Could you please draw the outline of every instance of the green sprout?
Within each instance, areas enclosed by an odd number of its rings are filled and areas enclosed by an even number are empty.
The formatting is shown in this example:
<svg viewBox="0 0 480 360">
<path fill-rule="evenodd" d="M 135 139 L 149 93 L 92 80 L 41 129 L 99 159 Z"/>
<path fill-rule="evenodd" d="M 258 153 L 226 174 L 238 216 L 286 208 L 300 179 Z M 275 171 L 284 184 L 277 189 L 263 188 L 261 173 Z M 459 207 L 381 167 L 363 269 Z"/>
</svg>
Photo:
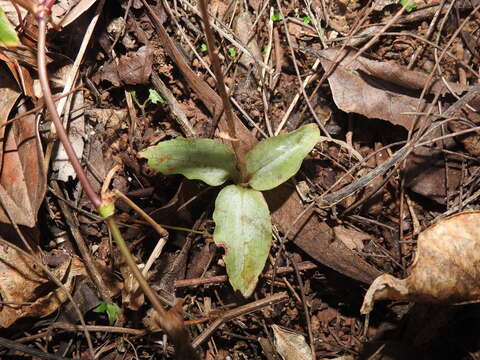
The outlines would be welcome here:
<svg viewBox="0 0 480 360">
<path fill-rule="evenodd" d="M 208 50 L 208 48 L 206 44 L 204 43 L 203 42 L 200 46 L 200 51 L 204 53 L 206 53 Z"/>
<path fill-rule="evenodd" d="M 109 321 L 109 324 L 112 325 L 114 324 L 117 318 L 118 314 L 120 314 L 121 310 L 117 304 L 110 304 L 106 302 L 101 302 L 93 311 L 97 313 L 106 313 L 108 317 Z"/>
<path fill-rule="evenodd" d="M 405 11 L 408 13 L 412 12 L 417 6 L 417 3 L 415 2 L 413 2 L 405 8 Z M 404 5 L 408 3 L 409 0 L 400 0 L 400 5 L 404 6 Z"/>
<path fill-rule="evenodd" d="M 234 47 L 229 47 L 228 50 L 230 56 L 232 57 L 236 57 L 237 55 L 236 51 Z"/>
<path fill-rule="evenodd" d="M 309 24 L 311 22 L 311 18 L 308 16 L 304 16 L 303 19 L 303 23 L 305 24 Z"/>
<path fill-rule="evenodd" d="M 146 106 L 150 103 L 155 104 L 159 103 L 164 103 L 165 101 L 163 97 L 154 89 L 149 88 L 149 94 L 145 101 L 142 104 L 140 101 L 135 90 L 130 91 L 132 98 L 136 104 L 140 109 L 143 117 L 146 117 L 146 113 L 145 110 Z"/>
<path fill-rule="evenodd" d="M 149 89 L 149 94 L 148 99 L 151 103 L 156 104 L 160 102 L 160 103 L 164 103 L 165 101 L 161 95 L 155 90 L 153 89 Z"/>
<path fill-rule="evenodd" d="M 271 16 L 271 20 L 275 22 L 276 22 L 280 21 L 284 19 L 284 16 L 282 14 L 278 13 L 276 14 L 274 14 Z"/>
</svg>

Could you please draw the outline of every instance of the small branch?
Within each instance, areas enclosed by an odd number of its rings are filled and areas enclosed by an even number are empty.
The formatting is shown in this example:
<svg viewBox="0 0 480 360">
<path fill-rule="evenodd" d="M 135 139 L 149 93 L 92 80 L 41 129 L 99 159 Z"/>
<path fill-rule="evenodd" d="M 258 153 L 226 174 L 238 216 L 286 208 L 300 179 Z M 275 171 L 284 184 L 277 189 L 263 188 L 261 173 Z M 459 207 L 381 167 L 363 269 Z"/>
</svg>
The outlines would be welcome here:
<svg viewBox="0 0 480 360">
<path fill-rule="evenodd" d="M 271 306 L 288 300 L 288 295 L 284 292 L 276 294 L 264 298 L 239 307 L 226 312 L 222 317 L 216 320 L 204 331 L 193 341 L 193 347 L 196 348 L 206 341 L 218 327 L 227 322 L 237 317 L 242 316 L 261 309 L 267 306 Z"/>
<path fill-rule="evenodd" d="M 200 285 L 220 283 L 224 282 L 228 280 L 228 275 L 220 275 L 217 276 L 198 278 L 179 280 L 174 281 L 174 288 L 192 287 Z M 297 264 L 299 271 L 303 271 L 317 268 L 317 265 L 308 261 L 306 261 L 301 263 Z M 290 267 L 280 267 L 276 269 L 276 274 L 281 274 L 288 273 L 294 271 L 294 268 Z M 273 278 L 273 272 L 268 270 L 267 274 L 261 275 L 266 278 Z"/>
<path fill-rule="evenodd" d="M 229 136 L 232 140 L 231 143 L 236 156 L 237 164 L 240 175 L 239 183 L 246 182 L 245 155 L 240 145 L 240 141 L 237 137 L 232 107 L 225 85 L 224 76 L 221 67 L 218 54 L 218 49 L 215 43 L 212 30 L 210 26 L 206 0 L 200 0 L 199 4 L 205 31 L 209 55 L 216 78 L 217 88 L 220 94 L 224 108 L 226 118 L 228 127 Z"/>
</svg>

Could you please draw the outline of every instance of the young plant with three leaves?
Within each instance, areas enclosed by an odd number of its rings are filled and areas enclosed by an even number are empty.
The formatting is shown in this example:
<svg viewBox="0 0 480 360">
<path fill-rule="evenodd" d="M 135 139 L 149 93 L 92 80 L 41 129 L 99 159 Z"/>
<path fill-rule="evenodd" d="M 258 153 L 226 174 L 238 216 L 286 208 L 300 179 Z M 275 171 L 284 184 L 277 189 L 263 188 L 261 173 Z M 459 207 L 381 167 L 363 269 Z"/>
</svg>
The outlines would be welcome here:
<svg viewBox="0 0 480 360">
<path fill-rule="evenodd" d="M 141 152 L 140 156 L 146 158 L 149 166 L 165 175 L 181 174 L 190 179 L 200 180 L 212 186 L 222 185 L 228 180 L 232 180 L 235 184 L 224 187 L 216 198 L 213 219 L 215 223 L 214 238 L 216 244 L 225 248 L 226 253 L 224 258 L 230 283 L 235 290 L 239 290 L 247 298 L 253 293 L 260 274 L 263 269 L 271 246 L 272 236 L 272 227 L 268 206 L 261 192 L 275 188 L 289 179 L 298 171 L 304 158 L 312 149 L 320 138 L 319 130 L 316 124 L 307 124 L 288 134 L 272 137 L 260 142 L 245 155 L 245 174 L 241 174 L 234 153 L 225 145 L 214 140 L 202 138 L 192 139 L 178 138 L 162 142 Z"/>
</svg>

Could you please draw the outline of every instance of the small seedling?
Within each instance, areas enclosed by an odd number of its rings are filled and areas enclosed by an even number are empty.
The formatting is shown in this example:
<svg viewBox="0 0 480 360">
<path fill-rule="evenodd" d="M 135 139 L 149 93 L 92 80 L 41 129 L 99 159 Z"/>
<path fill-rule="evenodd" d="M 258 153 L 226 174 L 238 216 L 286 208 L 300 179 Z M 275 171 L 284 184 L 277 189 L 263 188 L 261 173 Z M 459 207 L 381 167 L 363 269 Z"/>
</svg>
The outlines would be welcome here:
<svg viewBox="0 0 480 360">
<path fill-rule="evenodd" d="M 160 102 L 160 103 L 164 103 L 165 101 L 161 95 L 155 90 L 153 89 L 149 89 L 149 94 L 148 99 L 151 103 L 156 104 Z"/>
<path fill-rule="evenodd" d="M 143 117 L 146 117 L 146 113 L 145 110 L 146 106 L 150 103 L 155 104 L 159 103 L 164 103 L 165 101 L 157 91 L 153 89 L 149 89 L 149 95 L 146 100 L 142 103 L 138 100 L 137 94 L 135 90 L 130 91 L 130 93 L 134 101 L 140 109 Z"/>
<path fill-rule="evenodd" d="M 303 23 L 305 24 L 309 24 L 311 22 L 311 18 L 308 16 L 304 16 L 303 19 Z"/>
<path fill-rule="evenodd" d="M 149 166 L 165 175 L 181 174 L 190 179 L 201 180 L 211 186 L 219 186 L 232 179 L 235 184 L 224 187 L 217 196 L 213 216 L 215 227 L 213 237 L 217 245 L 224 247 L 226 252 L 224 258 L 231 286 L 248 298 L 253 292 L 260 274 L 263 269 L 270 250 L 272 238 L 272 226 L 268 206 L 261 192 L 275 188 L 296 174 L 305 158 L 319 140 L 319 130 L 317 124 L 307 124 L 288 134 L 269 138 L 260 142 L 245 155 L 245 174 L 240 174 L 234 153 L 222 143 L 209 139 L 186 139 L 182 137 L 162 142 L 141 152 L 140 156 L 147 159 Z"/>
<path fill-rule="evenodd" d="M 236 51 L 234 47 L 229 47 L 228 50 L 230 56 L 232 57 L 236 57 L 237 55 Z"/>
<path fill-rule="evenodd" d="M 417 3 L 415 2 L 413 2 L 405 8 L 405 11 L 408 13 L 412 12 L 417 6 Z M 400 0 L 400 5 L 404 6 L 405 5 L 407 4 L 409 0 Z"/>
<path fill-rule="evenodd" d="M 116 321 L 118 315 L 121 311 L 118 305 L 114 303 L 110 304 L 106 302 L 101 302 L 93 311 L 97 313 L 106 313 L 108 317 L 110 326 L 111 325 L 113 325 Z"/>
<path fill-rule="evenodd" d="M 274 14 L 271 16 L 271 20 L 275 22 L 276 22 L 280 21 L 284 19 L 284 16 L 282 14 L 278 13 L 276 14 Z"/>
<path fill-rule="evenodd" d="M 208 52 L 208 49 L 207 44 L 203 43 L 200 46 L 200 51 L 204 53 Z"/>
</svg>

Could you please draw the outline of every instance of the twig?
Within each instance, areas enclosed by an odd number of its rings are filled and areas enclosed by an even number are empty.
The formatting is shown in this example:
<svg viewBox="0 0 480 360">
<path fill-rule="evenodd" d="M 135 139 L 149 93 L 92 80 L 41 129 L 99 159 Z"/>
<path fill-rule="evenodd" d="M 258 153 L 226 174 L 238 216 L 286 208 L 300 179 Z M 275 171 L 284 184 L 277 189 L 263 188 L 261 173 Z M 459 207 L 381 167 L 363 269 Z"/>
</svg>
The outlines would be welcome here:
<svg viewBox="0 0 480 360">
<path fill-rule="evenodd" d="M 40 358 L 50 360 L 74 360 L 72 359 L 59 356 L 47 353 L 31 348 L 27 346 L 11 340 L 1 337 L 0 338 L 0 346 L 4 347 L 18 351 Z"/>
<path fill-rule="evenodd" d="M 288 295 L 284 292 L 275 294 L 239 307 L 226 312 L 222 317 L 216 320 L 204 331 L 198 337 L 193 340 L 192 345 L 195 349 L 199 346 L 209 338 L 213 333 L 216 329 L 226 322 L 230 321 L 237 317 L 242 316 L 255 311 L 259 310 L 264 307 L 273 305 L 288 300 Z"/>
<path fill-rule="evenodd" d="M 180 105 L 172 93 L 158 75 L 155 70 L 152 70 L 151 79 L 152 83 L 158 92 L 163 96 L 164 96 L 171 111 L 177 121 L 177 122 L 184 132 L 187 138 L 196 137 L 197 134 L 188 120 Z"/>
<path fill-rule="evenodd" d="M 217 276 L 198 278 L 179 280 L 174 281 L 174 288 L 191 287 L 202 285 L 220 283 L 224 282 L 228 280 L 228 275 L 220 275 Z M 297 264 L 297 266 L 299 271 L 303 271 L 317 268 L 317 265 L 308 261 Z M 282 274 L 294 271 L 294 268 L 290 267 L 280 267 L 276 269 L 276 274 Z M 270 278 L 274 275 L 272 271 L 268 271 L 267 273 L 261 276 L 266 278 Z"/>
<path fill-rule="evenodd" d="M 245 155 L 240 143 L 240 139 L 237 138 L 232 108 L 226 88 L 224 78 L 219 59 L 218 52 L 210 25 L 206 0 L 200 0 L 199 4 L 204 26 L 206 38 L 213 70 L 215 74 L 217 86 L 222 101 L 227 122 L 229 135 L 231 139 L 231 143 L 236 157 L 238 169 L 240 173 L 240 183 L 246 182 L 246 174 Z"/>
<path fill-rule="evenodd" d="M 89 274 L 99 293 L 102 299 L 108 302 L 111 301 L 109 294 L 110 292 L 107 288 L 102 277 L 98 271 L 90 252 L 78 228 L 78 224 L 73 214 L 68 205 L 59 199 L 58 204 L 64 215 L 65 220 L 79 250 L 83 260 L 84 260 Z M 53 190 L 57 193 L 61 194 L 61 190 L 58 182 L 53 180 L 51 183 Z"/>
</svg>

